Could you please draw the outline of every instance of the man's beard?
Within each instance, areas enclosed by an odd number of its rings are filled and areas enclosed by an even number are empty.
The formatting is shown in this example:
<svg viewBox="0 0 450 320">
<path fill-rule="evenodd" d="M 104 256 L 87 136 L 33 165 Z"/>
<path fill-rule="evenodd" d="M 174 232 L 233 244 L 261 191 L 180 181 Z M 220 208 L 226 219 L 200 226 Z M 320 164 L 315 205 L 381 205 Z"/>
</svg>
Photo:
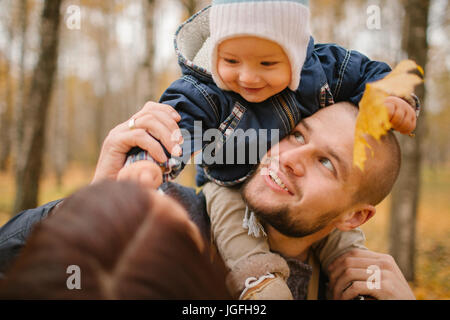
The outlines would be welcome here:
<svg viewBox="0 0 450 320">
<path fill-rule="evenodd" d="M 282 234 L 288 237 L 299 238 L 308 236 L 317 232 L 329 225 L 333 218 L 337 216 L 337 212 L 329 212 L 321 215 L 311 223 L 306 223 L 299 219 L 295 219 L 295 215 L 301 215 L 300 212 L 294 212 L 286 205 L 275 208 L 265 208 L 255 202 L 246 192 L 252 179 L 260 171 L 256 169 L 256 172 L 246 180 L 242 188 L 242 197 L 250 211 L 253 211 L 260 221 L 263 226 L 269 225 Z"/>
</svg>

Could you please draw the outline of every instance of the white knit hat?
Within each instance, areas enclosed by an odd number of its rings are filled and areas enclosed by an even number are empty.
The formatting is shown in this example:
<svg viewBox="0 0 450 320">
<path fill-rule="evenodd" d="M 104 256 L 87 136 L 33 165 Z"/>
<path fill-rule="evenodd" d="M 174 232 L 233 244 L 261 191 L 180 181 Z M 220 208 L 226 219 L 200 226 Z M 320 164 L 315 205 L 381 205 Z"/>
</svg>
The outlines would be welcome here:
<svg viewBox="0 0 450 320">
<path fill-rule="evenodd" d="M 290 61 L 292 74 L 291 81 L 288 87 L 294 91 L 298 88 L 300 81 L 300 75 L 304 62 L 310 37 L 309 16 L 308 0 L 214 0 L 210 9 L 210 35 L 212 44 L 211 69 L 212 76 L 217 86 L 224 90 L 230 90 L 221 79 L 217 71 L 217 52 L 219 44 L 226 39 L 241 36 L 254 36 L 274 41 L 282 47 Z"/>
</svg>

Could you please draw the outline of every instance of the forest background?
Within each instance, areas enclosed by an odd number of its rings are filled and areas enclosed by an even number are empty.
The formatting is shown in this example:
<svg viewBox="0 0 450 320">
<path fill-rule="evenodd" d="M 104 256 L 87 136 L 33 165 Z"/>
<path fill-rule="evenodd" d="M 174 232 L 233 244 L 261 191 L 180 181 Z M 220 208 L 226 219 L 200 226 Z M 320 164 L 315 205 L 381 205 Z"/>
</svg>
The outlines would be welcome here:
<svg viewBox="0 0 450 320">
<path fill-rule="evenodd" d="M 92 178 L 101 145 L 109 130 L 128 119 L 149 100 L 156 101 L 164 90 L 180 73 L 173 47 L 173 35 L 178 25 L 210 2 L 199 0 L 119 0 L 111 1 L 89 0 L 0 0 L 0 226 L 22 209 L 33 207 L 68 195 L 88 184 Z M 384 61 L 394 67 L 402 59 L 412 58 L 425 68 L 425 85 L 418 91 L 423 107 L 415 138 L 400 137 L 403 154 L 402 172 L 391 196 L 378 206 L 378 214 L 363 227 L 369 249 L 392 254 L 412 286 L 418 299 L 450 299 L 450 104 L 447 98 L 450 85 L 449 0 L 310 0 L 312 33 L 318 43 L 332 42 L 362 52 L 372 59 Z M 177 180 L 183 185 L 194 186 L 195 169 L 189 166 Z"/>
</svg>

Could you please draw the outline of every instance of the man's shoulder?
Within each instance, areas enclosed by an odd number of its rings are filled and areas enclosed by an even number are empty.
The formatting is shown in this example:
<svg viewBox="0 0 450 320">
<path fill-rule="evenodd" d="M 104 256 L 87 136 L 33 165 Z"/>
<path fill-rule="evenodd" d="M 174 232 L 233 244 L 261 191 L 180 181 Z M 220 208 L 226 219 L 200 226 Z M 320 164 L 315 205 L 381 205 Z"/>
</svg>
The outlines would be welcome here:
<svg viewBox="0 0 450 320">
<path fill-rule="evenodd" d="M 24 210 L 17 214 L 12 218 L 4 225 L 0 229 L 0 244 L 4 243 L 7 239 L 21 232 L 28 234 L 35 223 L 36 223 L 48 216 L 51 210 L 57 206 L 64 199 L 59 199 L 35 208 Z"/>
</svg>

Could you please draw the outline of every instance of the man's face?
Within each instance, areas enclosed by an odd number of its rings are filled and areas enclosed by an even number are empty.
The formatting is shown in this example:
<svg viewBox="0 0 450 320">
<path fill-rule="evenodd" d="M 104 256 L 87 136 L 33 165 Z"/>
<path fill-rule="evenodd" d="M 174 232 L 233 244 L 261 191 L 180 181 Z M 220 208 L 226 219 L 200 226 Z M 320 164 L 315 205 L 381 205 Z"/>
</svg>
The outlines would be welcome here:
<svg viewBox="0 0 450 320">
<path fill-rule="evenodd" d="M 355 116 L 341 105 L 334 105 L 318 112 L 297 125 L 293 132 L 268 152 L 254 176 L 245 184 L 243 195 L 249 207 L 259 215 L 261 219 L 285 235 L 293 237 L 302 237 L 316 232 L 329 225 L 339 214 L 351 209 L 353 205 L 352 197 L 359 183 L 361 176 L 360 172 L 352 166 L 352 155 L 354 136 Z"/>
<path fill-rule="evenodd" d="M 291 68 L 289 60 L 283 49 L 277 43 L 267 40 L 255 37 L 239 37 L 226 40 L 221 43 L 218 48 L 218 57 L 217 68 L 219 76 L 229 89 L 239 94 L 248 101 L 256 103 L 261 102 L 282 91 L 288 86 L 291 80 Z"/>
</svg>

